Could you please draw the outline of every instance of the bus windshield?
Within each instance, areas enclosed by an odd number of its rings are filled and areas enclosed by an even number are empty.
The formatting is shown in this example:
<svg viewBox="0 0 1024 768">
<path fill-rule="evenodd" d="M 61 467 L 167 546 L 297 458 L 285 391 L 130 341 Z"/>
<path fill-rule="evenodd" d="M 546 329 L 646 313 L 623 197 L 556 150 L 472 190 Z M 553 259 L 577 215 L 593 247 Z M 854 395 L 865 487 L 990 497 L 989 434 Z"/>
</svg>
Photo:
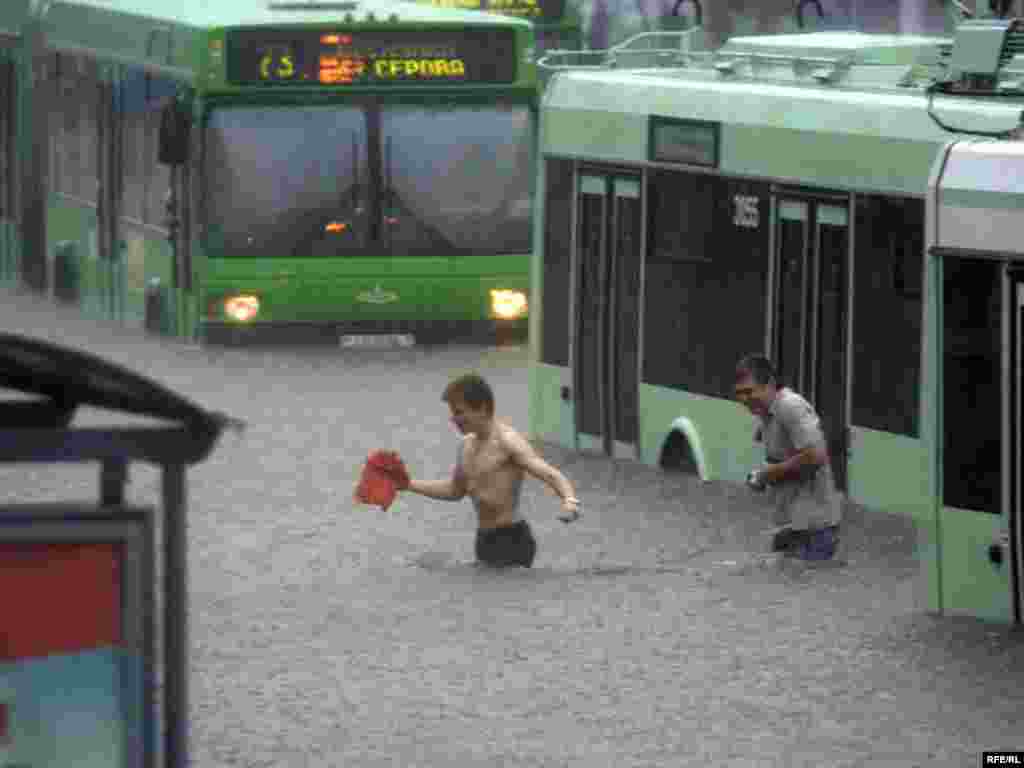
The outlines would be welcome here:
<svg viewBox="0 0 1024 768">
<path fill-rule="evenodd" d="M 267 257 L 444 256 L 529 253 L 531 244 L 533 122 L 527 106 L 438 106 L 382 105 L 378 103 L 299 107 L 222 107 L 211 112 L 207 125 L 204 179 L 203 231 L 210 256 Z"/>
</svg>

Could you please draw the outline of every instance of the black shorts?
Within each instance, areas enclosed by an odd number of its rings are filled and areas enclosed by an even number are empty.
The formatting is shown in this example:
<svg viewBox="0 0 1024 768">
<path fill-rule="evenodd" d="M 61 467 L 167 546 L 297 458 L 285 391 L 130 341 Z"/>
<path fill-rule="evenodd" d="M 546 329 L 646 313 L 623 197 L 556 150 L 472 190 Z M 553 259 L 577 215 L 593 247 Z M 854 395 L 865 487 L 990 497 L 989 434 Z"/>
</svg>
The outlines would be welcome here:
<svg viewBox="0 0 1024 768">
<path fill-rule="evenodd" d="M 513 566 L 531 567 L 536 553 L 536 543 L 529 524 L 523 519 L 511 525 L 488 529 L 479 529 L 476 536 L 475 551 L 477 560 L 483 564 L 496 567 Z"/>
</svg>

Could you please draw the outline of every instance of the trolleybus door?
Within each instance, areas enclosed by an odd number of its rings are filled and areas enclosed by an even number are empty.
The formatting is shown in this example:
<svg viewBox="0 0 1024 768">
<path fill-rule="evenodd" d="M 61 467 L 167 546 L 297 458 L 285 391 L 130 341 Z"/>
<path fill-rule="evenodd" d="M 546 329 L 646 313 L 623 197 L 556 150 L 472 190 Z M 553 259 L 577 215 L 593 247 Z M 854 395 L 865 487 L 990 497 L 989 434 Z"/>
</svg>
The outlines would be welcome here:
<svg viewBox="0 0 1024 768">
<path fill-rule="evenodd" d="M 845 491 L 847 483 L 847 417 L 846 413 L 847 307 L 849 248 L 849 209 L 846 203 L 779 197 L 777 201 L 777 216 L 773 354 L 783 383 L 806 397 L 815 407 L 821 418 L 827 441 L 837 488 Z"/>
<path fill-rule="evenodd" d="M 629 457 L 637 456 L 638 416 L 638 348 L 641 235 L 640 179 L 616 175 L 582 174 L 580 179 L 577 213 L 578 226 L 575 288 L 573 366 L 577 443 L 580 450 Z"/>
</svg>

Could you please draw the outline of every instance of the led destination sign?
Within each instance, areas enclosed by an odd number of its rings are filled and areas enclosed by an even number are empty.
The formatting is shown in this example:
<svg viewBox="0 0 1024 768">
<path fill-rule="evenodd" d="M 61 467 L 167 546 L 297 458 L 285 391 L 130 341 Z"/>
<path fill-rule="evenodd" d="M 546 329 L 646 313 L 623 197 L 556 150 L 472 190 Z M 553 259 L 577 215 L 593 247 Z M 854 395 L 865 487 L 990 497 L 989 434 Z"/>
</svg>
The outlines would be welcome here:
<svg viewBox="0 0 1024 768">
<path fill-rule="evenodd" d="M 318 30 L 271 31 L 241 30 L 228 34 L 228 81 L 234 85 L 321 86 L 398 84 L 402 85 L 511 83 L 515 80 L 514 34 L 511 30 L 463 28 L 450 30 L 419 30 L 403 29 L 358 31 Z"/>
</svg>

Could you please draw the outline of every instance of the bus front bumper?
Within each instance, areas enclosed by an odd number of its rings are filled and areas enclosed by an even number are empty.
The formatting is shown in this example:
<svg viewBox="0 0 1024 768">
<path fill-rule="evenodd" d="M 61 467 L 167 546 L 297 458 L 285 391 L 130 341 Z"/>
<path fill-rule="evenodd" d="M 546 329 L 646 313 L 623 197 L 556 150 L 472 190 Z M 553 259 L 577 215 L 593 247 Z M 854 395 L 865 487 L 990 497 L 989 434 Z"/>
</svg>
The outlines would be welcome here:
<svg viewBox="0 0 1024 768">
<path fill-rule="evenodd" d="M 373 337 L 392 337 L 411 340 L 418 345 L 431 345 L 455 343 L 484 344 L 488 345 L 521 344 L 527 342 L 528 318 L 513 320 L 448 320 L 305 322 L 264 322 L 242 323 L 205 320 L 200 323 L 199 338 L 201 342 L 213 345 L 235 346 L 256 345 L 313 345 L 334 346 L 345 345 L 360 346 L 360 341 Z"/>
</svg>

